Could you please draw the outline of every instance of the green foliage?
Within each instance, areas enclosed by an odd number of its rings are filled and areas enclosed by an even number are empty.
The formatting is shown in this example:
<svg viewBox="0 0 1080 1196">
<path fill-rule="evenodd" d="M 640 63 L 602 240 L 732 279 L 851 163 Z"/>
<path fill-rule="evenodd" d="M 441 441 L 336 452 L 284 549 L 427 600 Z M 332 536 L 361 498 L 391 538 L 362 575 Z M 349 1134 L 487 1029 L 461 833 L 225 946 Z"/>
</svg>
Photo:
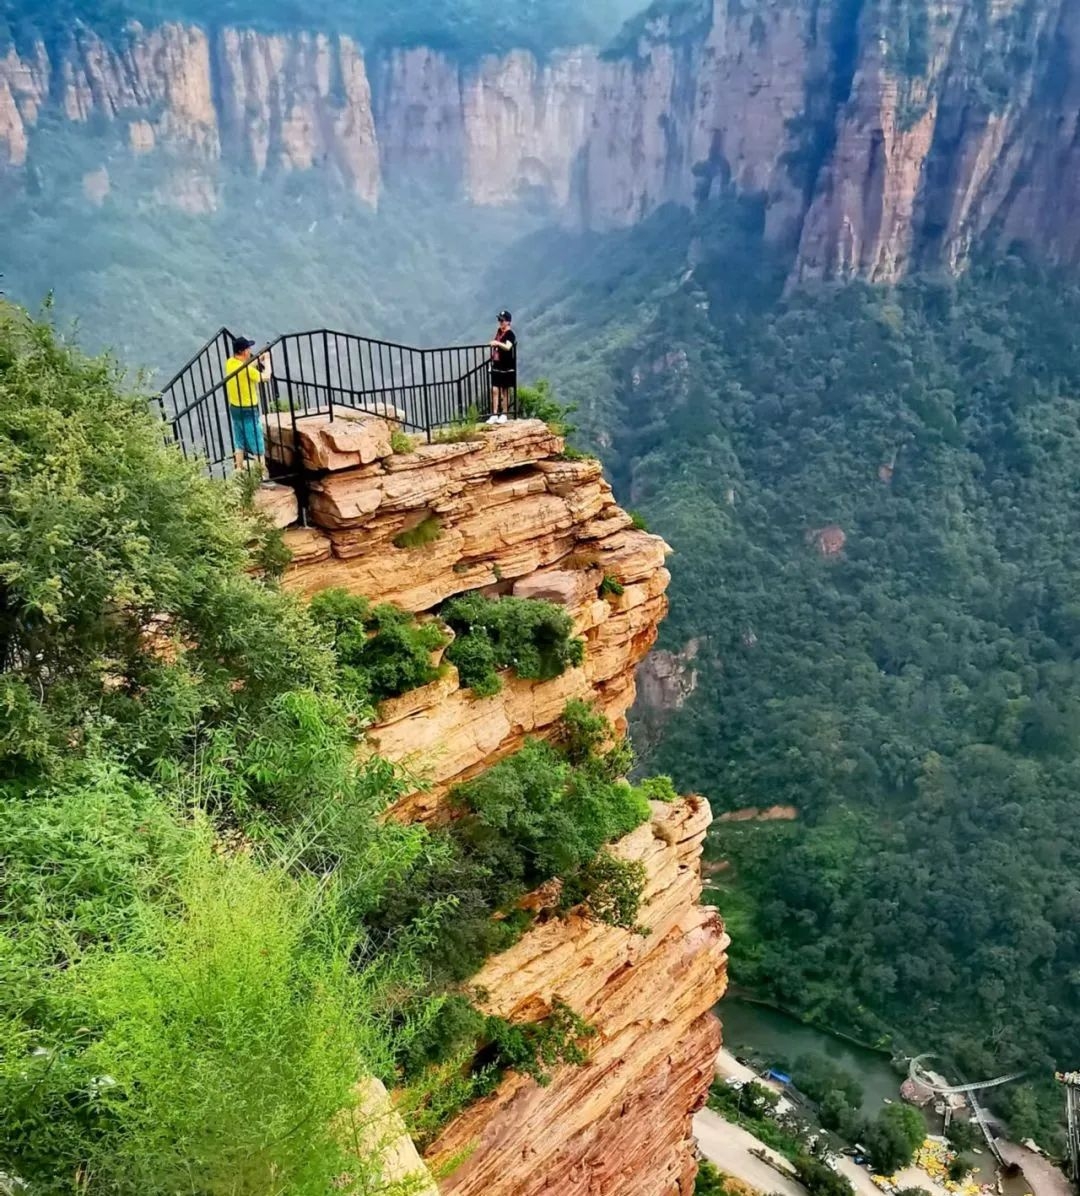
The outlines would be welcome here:
<svg viewBox="0 0 1080 1196">
<path fill-rule="evenodd" d="M 448 444 L 482 440 L 484 434 L 481 428 L 479 413 L 476 407 L 472 405 L 464 417 L 454 420 L 447 426 L 437 430 L 433 438 L 435 443 Z"/>
<path fill-rule="evenodd" d="M 972 1169 L 972 1161 L 960 1155 L 958 1155 L 949 1161 L 947 1168 L 949 1179 L 955 1182 L 961 1182 Z"/>
<path fill-rule="evenodd" d="M 13 776 L 26 765 L 58 767 L 61 754 L 80 750 L 92 734 L 126 735 L 133 750 L 160 751 L 161 718 L 179 714 L 176 704 L 187 703 L 188 725 L 257 704 L 268 691 L 284 688 L 294 680 L 329 684 L 329 660 L 317 648 L 295 604 L 242 574 L 258 529 L 244 515 L 237 491 L 215 487 L 161 443 L 160 430 L 138 395 L 124 392 L 116 367 L 107 359 L 88 359 L 64 346 L 50 327 L 0 303 L 0 542 L 0 702 L 22 730 L 0 737 L 0 776 Z M 169 645 L 157 655 L 145 652 L 150 639 Z"/>
<path fill-rule="evenodd" d="M 340 889 L 331 882 L 298 883 L 282 866 L 218 849 L 205 822 L 183 823 L 150 787 L 100 767 L 55 796 L 32 804 L 0 798 L 0 836 L 5 864 L 0 923 L 0 1097 L 6 1114 L 0 1136 L 0 1165 L 42 1191 L 65 1191 L 80 1168 L 119 1193 L 170 1193 L 190 1183 L 207 1192 L 267 1192 L 276 1181 L 299 1193 L 325 1193 L 336 1175 L 352 1172 L 358 1184 L 375 1178 L 370 1165 L 346 1154 L 334 1127 L 354 1104 L 353 1089 L 361 1067 L 385 1071 L 386 1056 L 374 1003 L 378 986 L 351 966 L 356 937 L 343 913 Z"/>
<path fill-rule="evenodd" d="M 947 1139 L 951 1147 L 958 1152 L 968 1151 L 977 1146 L 981 1140 L 982 1136 L 975 1125 L 971 1121 L 961 1120 L 954 1117 L 950 1122 L 946 1132 Z"/>
<path fill-rule="evenodd" d="M 807 1127 L 785 1118 L 777 1118 L 778 1094 L 754 1080 L 737 1088 L 717 1079 L 711 1085 L 708 1098 L 708 1106 L 718 1112 L 727 1120 L 748 1130 L 765 1144 L 793 1161 L 809 1153 Z"/>
<path fill-rule="evenodd" d="M 394 453 L 403 455 L 411 453 L 414 449 L 415 445 L 412 437 L 399 428 L 395 428 L 391 430 L 390 440 L 391 448 Z"/>
<path fill-rule="evenodd" d="M 791 1069 L 792 1078 L 797 1088 L 813 1100 L 820 1103 L 832 1092 L 839 1092 L 849 1108 L 856 1110 L 862 1107 L 863 1091 L 858 1079 L 843 1067 L 820 1055 L 803 1055 L 796 1060 Z"/>
<path fill-rule="evenodd" d="M 611 725 L 602 720 L 589 749 L 568 750 L 531 739 L 518 753 L 453 791 L 450 799 L 461 815 L 427 839 L 424 853 L 387 885 L 369 922 L 378 940 L 391 938 L 399 927 L 427 917 L 426 965 L 433 985 L 459 983 L 472 976 L 486 957 L 511 945 L 532 922 L 532 915 L 515 908 L 520 897 L 555 877 L 563 879 L 564 906 L 583 901 L 597 919 L 633 927 L 642 895 L 643 877 L 639 868 L 613 859 L 602 849 L 649 818 L 648 799 L 618 777 L 623 758 L 619 746 L 605 752 L 598 749 L 611 738 Z"/>
<path fill-rule="evenodd" d="M 629 832 L 649 818 L 648 804 L 628 783 L 609 780 L 601 766 L 573 765 L 549 744 L 530 740 L 519 753 L 453 791 L 453 801 L 466 812 L 457 824 L 456 833 L 465 841 L 477 845 L 492 835 L 513 843 L 527 888 L 557 876 L 567 881 L 595 858 L 601 847 Z"/>
<path fill-rule="evenodd" d="M 726 1176 L 712 1163 L 707 1160 L 700 1160 L 698 1167 L 694 1189 L 694 1196 L 729 1196 L 729 1192 L 725 1182 Z"/>
<path fill-rule="evenodd" d="M 358 699 L 386 700 L 436 680 L 438 672 L 431 662 L 432 653 L 446 644 L 446 637 L 436 622 L 420 622 L 410 613 L 388 604 L 371 607 L 367 601 L 342 589 L 331 589 L 320 592 L 311 600 L 310 609 L 313 620 L 328 636 L 340 666 L 342 676 Z"/>
<path fill-rule="evenodd" d="M 413 549 L 423 547 L 437 540 L 442 535 L 442 522 L 435 514 L 429 514 L 420 523 L 406 531 L 400 533 L 392 539 L 394 546 L 400 549 Z"/>
<path fill-rule="evenodd" d="M 909 1165 L 926 1134 L 925 1124 L 919 1111 L 905 1104 L 895 1104 L 887 1107 L 863 1130 L 863 1139 L 875 1170 L 879 1174 L 888 1176 Z"/>
<path fill-rule="evenodd" d="M 662 775 L 643 779 L 639 784 L 639 790 L 646 799 L 653 801 L 673 802 L 679 800 L 679 795 L 670 777 Z"/>
<path fill-rule="evenodd" d="M 510 667 L 522 679 L 543 681 L 552 679 L 583 660 L 585 642 L 573 636 L 572 620 L 564 608 L 548 601 L 507 597 L 491 600 L 478 592 L 452 599 L 442 607 L 441 617 L 454 630 L 456 638 L 447 653 L 447 658 L 458 667 L 463 686 L 473 689 L 477 696 L 489 696 L 502 688 L 497 671 Z"/>
<path fill-rule="evenodd" d="M 553 740 L 569 761 L 576 765 L 602 761 L 605 775 L 612 780 L 628 775 L 633 765 L 632 748 L 628 739 L 618 739 L 614 736 L 610 722 L 592 703 L 579 699 L 572 699 L 565 706 Z"/>
<path fill-rule="evenodd" d="M 644 517 L 638 512 L 634 511 L 630 511 L 631 521 L 631 527 L 635 530 L 648 532 L 650 529 Z"/>
<path fill-rule="evenodd" d="M 825 1163 L 808 1155 L 801 1155 L 794 1160 L 797 1178 L 811 1196 L 853 1196 L 854 1190 L 849 1180 L 835 1171 Z"/>
<path fill-rule="evenodd" d="M 483 1031 L 489 1042 L 484 1054 L 493 1056 L 494 1064 L 500 1071 L 513 1070 L 529 1076 L 543 1087 L 551 1082 L 551 1069 L 560 1064 L 580 1065 L 587 1061 L 588 1055 L 584 1045 L 596 1032 L 595 1028 L 561 1000 L 555 999 L 549 1016 L 537 1022 L 511 1022 L 504 1018 L 487 1017 Z"/>
<path fill-rule="evenodd" d="M 632 930 L 637 929 L 636 921 L 647 880 L 647 872 L 642 862 L 621 860 L 608 851 L 601 851 L 563 886 L 562 905 L 567 908 L 583 903 L 591 916 L 606 924 Z"/>
<path fill-rule="evenodd" d="M 613 576 L 605 574 L 599 588 L 599 595 L 602 597 L 617 597 L 622 596 L 625 592 L 625 587 Z"/>
<path fill-rule="evenodd" d="M 510 1069 L 531 1077 L 543 1087 L 551 1081 L 551 1069 L 560 1064 L 579 1065 L 587 1061 L 586 1043 L 597 1031 L 563 1002 L 555 999 L 549 1016 L 533 1023 L 516 1023 L 494 1015 L 484 1016 L 462 996 L 452 996 L 446 999 L 428 1051 L 429 1063 L 406 1074 L 408 1082 L 399 1104 L 410 1132 L 422 1149 L 432 1142 L 440 1130 L 472 1102 L 490 1093 Z"/>
<path fill-rule="evenodd" d="M 570 421 L 570 416 L 577 410 L 574 404 L 563 404 L 555 398 L 552 386 L 548 379 L 539 379 L 533 386 L 519 386 L 517 392 L 518 410 L 521 417 L 542 420 L 555 435 L 569 438 L 578 430 Z"/>
</svg>

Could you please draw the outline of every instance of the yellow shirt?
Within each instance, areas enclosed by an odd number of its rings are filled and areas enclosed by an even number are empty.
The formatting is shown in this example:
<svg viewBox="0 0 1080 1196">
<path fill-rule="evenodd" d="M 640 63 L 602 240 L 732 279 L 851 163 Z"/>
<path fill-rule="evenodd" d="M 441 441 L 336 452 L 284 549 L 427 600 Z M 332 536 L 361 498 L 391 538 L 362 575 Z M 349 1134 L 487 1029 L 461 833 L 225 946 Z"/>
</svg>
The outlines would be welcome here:
<svg viewBox="0 0 1080 1196">
<path fill-rule="evenodd" d="M 229 357 L 225 365 L 227 399 L 231 406 L 243 408 L 257 407 L 259 400 L 258 384 L 262 379 L 260 368 L 255 360 L 244 363 L 239 357 Z"/>
</svg>

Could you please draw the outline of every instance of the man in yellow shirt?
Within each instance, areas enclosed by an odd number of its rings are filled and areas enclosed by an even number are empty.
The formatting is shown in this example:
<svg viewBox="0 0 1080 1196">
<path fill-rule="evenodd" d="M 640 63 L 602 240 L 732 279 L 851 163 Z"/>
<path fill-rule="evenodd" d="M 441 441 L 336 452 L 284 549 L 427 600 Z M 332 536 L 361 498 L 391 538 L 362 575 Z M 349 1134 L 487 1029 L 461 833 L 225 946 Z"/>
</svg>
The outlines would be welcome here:
<svg viewBox="0 0 1080 1196">
<path fill-rule="evenodd" d="M 243 469 L 247 459 L 254 456 L 261 476 L 265 472 L 265 455 L 264 438 L 259 400 L 259 383 L 270 378 L 270 363 L 265 353 L 256 361 L 251 360 L 254 341 L 240 337 L 233 341 L 233 353 L 225 363 L 226 390 L 232 427 L 235 466 L 238 471 Z"/>
</svg>

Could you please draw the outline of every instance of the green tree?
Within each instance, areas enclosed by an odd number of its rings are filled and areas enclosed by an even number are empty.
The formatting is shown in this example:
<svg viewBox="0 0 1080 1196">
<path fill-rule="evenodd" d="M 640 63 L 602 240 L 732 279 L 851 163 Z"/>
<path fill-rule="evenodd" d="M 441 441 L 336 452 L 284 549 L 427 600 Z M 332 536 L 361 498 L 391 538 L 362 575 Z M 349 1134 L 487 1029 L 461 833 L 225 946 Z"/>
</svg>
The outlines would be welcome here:
<svg viewBox="0 0 1080 1196">
<path fill-rule="evenodd" d="M 824 1163 L 805 1154 L 796 1159 L 795 1164 L 797 1177 L 811 1196 L 852 1196 L 854 1190 L 849 1180 Z"/>
</svg>

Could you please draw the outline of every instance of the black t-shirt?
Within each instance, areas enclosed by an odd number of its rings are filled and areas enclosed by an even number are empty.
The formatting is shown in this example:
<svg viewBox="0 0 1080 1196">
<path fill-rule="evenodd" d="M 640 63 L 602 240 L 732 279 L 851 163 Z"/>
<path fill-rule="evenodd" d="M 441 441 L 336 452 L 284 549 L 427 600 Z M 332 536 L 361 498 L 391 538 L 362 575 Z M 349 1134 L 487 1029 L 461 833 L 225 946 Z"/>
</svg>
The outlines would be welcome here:
<svg viewBox="0 0 1080 1196">
<path fill-rule="evenodd" d="M 493 339 L 505 344 L 510 343 L 510 349 L 492 348 L 492 368 L 495 373 L 512 373 L 516 371 L 516 336 L 511 328 L 503 332 L 497 332 Z"/>
</svg>

